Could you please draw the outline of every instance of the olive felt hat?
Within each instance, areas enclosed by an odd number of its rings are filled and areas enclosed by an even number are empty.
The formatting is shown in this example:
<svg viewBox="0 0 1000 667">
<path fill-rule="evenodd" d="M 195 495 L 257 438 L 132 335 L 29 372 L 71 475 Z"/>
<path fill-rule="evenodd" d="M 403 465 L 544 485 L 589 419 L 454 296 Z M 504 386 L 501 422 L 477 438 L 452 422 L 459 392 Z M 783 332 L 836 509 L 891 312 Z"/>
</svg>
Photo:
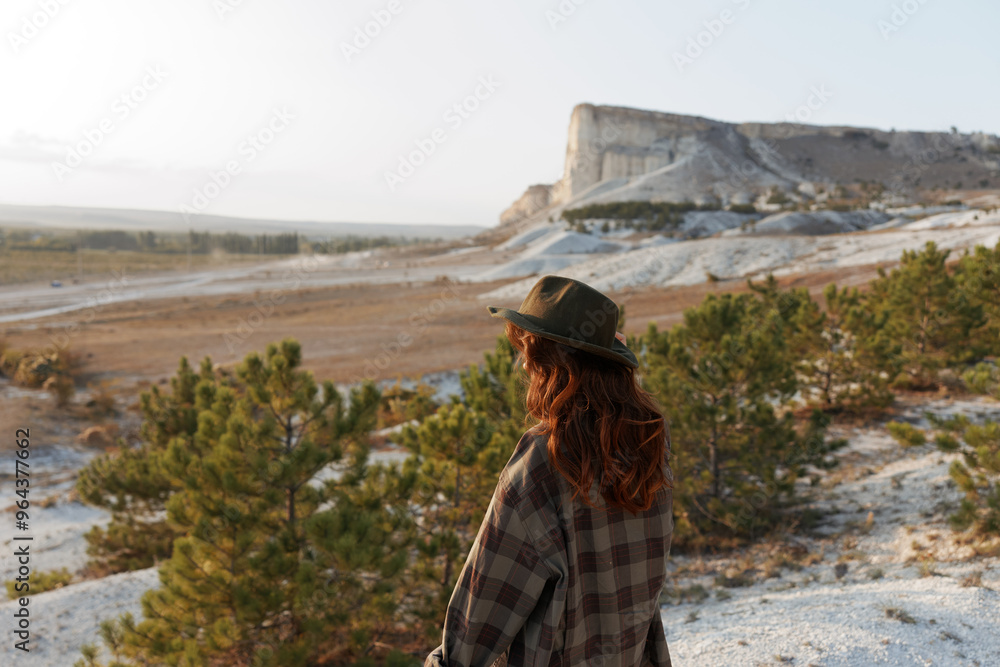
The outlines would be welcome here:
<svg viewBox="0 0 1000 667">
<path fill-rule="evenodd" d="M 518 310 L 493 306 L 487 307 L 493 317 L 502 318 L 527 331 L 542 337 L 636 368 L 639 364 L 633 352 L 615 336 L 620 310 L 613 300 L 587 284 L 570 278 L 548 275 L 540 279 L 530 290 Z"/>
</svg>

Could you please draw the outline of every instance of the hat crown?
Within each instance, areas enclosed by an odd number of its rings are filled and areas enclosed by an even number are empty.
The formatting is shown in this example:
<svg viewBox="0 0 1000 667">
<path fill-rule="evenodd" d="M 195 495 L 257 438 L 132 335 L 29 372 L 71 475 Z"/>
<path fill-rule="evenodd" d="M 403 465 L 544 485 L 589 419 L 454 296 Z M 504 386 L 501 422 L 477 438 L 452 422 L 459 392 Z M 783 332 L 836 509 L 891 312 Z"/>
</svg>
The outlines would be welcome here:
<svg viewBox="0 0 1000 667">
<path fill-rule="evenodd" d="M 614 301 L 589 285 L 573 279 L 559 276 L 545 276 L 537 282 L 525 298 L 518 311 L 545 332 L 610 349 L 614 344 L 619 314 L 619 310 Z"/>
</svg>

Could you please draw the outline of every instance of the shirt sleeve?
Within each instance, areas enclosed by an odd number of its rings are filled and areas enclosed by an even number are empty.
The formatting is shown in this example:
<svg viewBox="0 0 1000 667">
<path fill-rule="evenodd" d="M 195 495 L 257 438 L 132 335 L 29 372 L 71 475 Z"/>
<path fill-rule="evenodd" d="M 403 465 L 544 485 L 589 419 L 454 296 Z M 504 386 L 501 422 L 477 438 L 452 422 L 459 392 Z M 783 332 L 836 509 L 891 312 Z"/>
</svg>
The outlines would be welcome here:
<svg viewBox="0 0 1000 667">
<path fill-rule="evenodd" d="M 490 504 L 467 560 L 462 570 L 447 609 L 441 645 L 426 658 L 424 667 L 489 667 L 510 645 L 537 605 L 550 575 L 548 568 L 540 557 L 516 509 L 503 501 L 503 495 L 499 487 Z"/>
</svg>

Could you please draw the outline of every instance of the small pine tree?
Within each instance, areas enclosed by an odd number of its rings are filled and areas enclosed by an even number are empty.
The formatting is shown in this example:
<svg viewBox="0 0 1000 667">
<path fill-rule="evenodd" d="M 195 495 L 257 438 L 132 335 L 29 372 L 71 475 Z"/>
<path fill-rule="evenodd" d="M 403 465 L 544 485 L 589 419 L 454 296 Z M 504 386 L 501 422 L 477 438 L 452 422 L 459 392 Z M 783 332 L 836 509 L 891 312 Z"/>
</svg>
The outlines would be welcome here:
<svg viewBox="0 0 1000 667">
<path fill-rule="evenodd" d="M 711 534 L 727 529 L 730 537 L 746 537 L 778 520 L 778 509 L 793 495 L 794 485 L 805 464 L 824 465 L 824 457 L 837 443 L 826 443 L 822 434 L 829 420 L 816 411 L 801 432 L 790 410 L 780 411 L 774 406 L 787 404 L 797 389 L 794 366 L 786 350 L 786 329 L 781 314 L 765 302 L 749 294 L 710 295 L 698 306 L 684 312 L 684 323 L 662 333 L 652 324 L 643 339 L 646 385 L 664 406 L 671 429 L 674 457 L 676 514 L 675 541 L 680 546 L 705 547 Z"/>
<path fill-rule="evenodd" d="M 485 353 L 482 368 L 472 365 L 459 377 L 463 392 L 461 404 L 484 415 L 492 432 L 492 438 L 488 451 L 488 467 L 499 471 L 510 457 L 516 444 L 526 429 L 531 427 L 536 421 L 525 411 L 525 398 L 527 379 L 520 359 L 515 357 L 515 350 L 506 336 L 500 335 L 497 340 L 495 351 Z"/>
<path fill-rule="evenodd" d="M 899 372 L 899 345 L 884 332 L 888 313 L 873 313 L 865 308 L 858 290 L 838 290 L 836 285 L 829 285 L 823 290 L 827 309 L 823 312 L 805 288 L 782 290 L 771 274 L 760 285 L 748 280 L 750 289 L 759 295 L 765 308 L 779 316 L 784 329 L 785 349 L 789 359 L 795 366 L 800 389 L 807 403 L 826 411 L 882 409 L 894 400 L 887 383 Z"/>
<path fill-rule="evenodd" d="M 964 444 L 961 448 L 962 459 L 953 461 L 948 473 L 965 494 L 958 511 L 949 518 L 952 526 L 959 530 L 972 530 L 984 536 L 1000 536 L 1000 423 L 989 421 L 982 425 L 970 424 L 964 425 L 961 435 Z M 941 449 L 947 451 L 954 442 L 940 436 L 936 441 Z"/>
<path fill-rule="evenodd" d="M 437 410 L 438 406 L 434 399 L 435 390 L 431 385 L 419 384 L 414 389 L 407 389 L 402 386 L 401 380 L 397 380 L 395 384 L 381 391 L 381 401 L 378 419 L 378 428 L 384 428 L 394 426 L 415 419 L 419 421 L 432 414 Z"/>
<path fill-rule="evenodd" d="M 426 637 L 438 636 L 448 601 L 498 481 L 498 477 L 528 425 L 524 407 L 524 378 L 508 338 L 500 336 L 494 353 L 485 353 L 483 366 L 470 366 L 459 378 L 464 393 L 417 426 L 404 429 L 401 440 L 413 453 L 404 465 L 403 476 L 412 484 L 409 499 L 420 518 L 416 524 L 418 557 L 411 571 L 411 597 Z"/>
<path fill-rule="evenodd" d="M 198 383 L 198 393 L 213 396 L 210 405 L 199 405 L 193 437 L 171 439 L 161 460 L 164 472 L 179 484 L 166 503 L 168 521 L 177 534 L 170 559 L 159 568 L 161 586 L 142 597 L 144 620 L 137 622 L 128 614 L 117 620 L 113 650 L 135 664 L 211 664 L 276 666 L 315 664 L 319 655 L 359 655 L 371 647 L 372 629 L 391 617 L 395 582 L 407 560 L 405 512 L 388 510 L 383 502 L 372 503 L 373 478 L 366 478 L 367 434 L 374 424 L 379 402 L 378 392 L 370 383 L 351 393 L 347 406 L 329 381 L 320 389 L 310 373 L 301 370 L 301 348 L 290 340 L 268 346 L 264 357 L 251 353 L 237 370 L 239 385 Z"/>
<path fill-rule="evenodd" d="M 949 522 L 955 530 L 964 531 L 969 530 L 981 537 L 1000 537 L 1000 423 L 988 420 L 981 424 L 975 424 L 965 415 L 943 418 L 927 412 L 927 417 L 936 432 L 933 442 L 939 450 L 947 454 L 959 454 L 960 458 L 953 460 L 949 468 L 949 474 L 964 495 L 958 510 L 949 517 Z M 925 432 L 908 424 L 894 422 L 889 424 L 889 431 L 897 441 L 906 447 L 924 444 L 928 440 Z"/>
<path fill-rule="evenodd" d="M 937 372 L 949 365 L 982 357 L 982 348 L 969 343 L 986 322 L 980 305 L 971 303 L 957 287 L 955 279 L 947 269 L 946 262 L 949 252 L 939 250 L 933 242 L 928 242 L 922 251 L 904 251 L 899 267 L 888 273 L 879 268 L 879 277 L 872 282 L 867 305 L 871 310 L 886 314 L 885 333 L 893 339 L 901 341 L 899 363 L 902 373 L 896 379 L 897 384 L 917 388 L 926 388 L 937 384 Z"/>
<path fill-rule="evenodd" d="M 981 308 L 987 320 L 984 326 L 978 330 L 975 343 L 987 354 L 1000 356 L 1000 241 L 994 248 L 989 249 L 984 246 L 976 246 L 972 253 L 966 253 L 959 261 L 955 274 L 955 281 L 960 291 L 960 295 L 970 306 Z"/>
<path fill-rule="evenodd" d="M 523 371 L 520 358 L 516 358 L 516 352 L 506 336 L 502 335 L 497 338 L 495 350 L 484 354 L 484 360 L 481 365 L 470 365 L 460 376 L 459 380 L 463 395 L 460 402 L 467 407 L 485 414 L 492 424 L 501 424 L 507 421 L 515 421 L 520 427 L 525 424 L 526 415 L 524 403 L 526 377 Z"/>
<path fill-rule="evenodd" d="M 820 311 L 818 304 L 806 295 L 791 319 L 796 341 L 788 347 L 797 361 L 803 393 L 809 396 L 808 402 L 826 411 L 880 409 L 889 405 L 894 398 L 888 387 L 888 379 L 892 371 L 891 362 L 896 356 L 886 348 L 887 338 L 878 336 L 878 322 L 872 322 L 860 306 L 861 298 L 857 289 L 839 288 L 832 283 L 824 289 L 826 312 Z M 875 328 L 874 332 L 864 330 L 870 325 Z"/>
<path fill-rule="evenodd" d="M 984 362 L 980 362 L 973 367 L 965 371 L 961 376 L 967 390 L 975 394 L 993 395 L 1000 400 L 1000 371 L 995 364 Z"/>
<path fill-rule="evenodd" d="M 415 578 L 413 594 L 419 601 L 420 614 L 431 634 L 438 632 L 459 572 L 478 529 L 497 481 L 499 469 L 487 463 L 493 432 L 485 416 L 458 403 L 445 406 L 417 427 L 403 429 L 401 441 L 414 453 L 404 464 L 403 473 L 414 480 L 411 502 L 419 516 L 416 523 L 418 556 L 412 572 Z"/>
<path fill-rule="evenodd" d="M 95 527 L 85 535 L 88 545 L 88 569 L 98 575 L 145 568 L 169 557 L 173 541 L 177 535 L 164 518 L 166 502 L 172 493 L 180 488 L 180 484 L 165 471 L 163 459 L 169 444 L 174 441 L 189 443 L 198 429 L 198 414 L 212 405 L 219 386 L 230 382 L 213 371 L 211 361 L 205 359 L 197 373 L 182 356 L 176 375 L 171 380 L 171 391 L 165 394 L 155 387 L 141 395 L 140 408 L 143 420 L 140 430 L 142 442 L 138 447 L 122 449 L 119 453 L 102 455 L 91 461 L 79 474 L 77 488 L 83 501 L 109 510 L 113 515 L 106 529 Z"/>
</svg>

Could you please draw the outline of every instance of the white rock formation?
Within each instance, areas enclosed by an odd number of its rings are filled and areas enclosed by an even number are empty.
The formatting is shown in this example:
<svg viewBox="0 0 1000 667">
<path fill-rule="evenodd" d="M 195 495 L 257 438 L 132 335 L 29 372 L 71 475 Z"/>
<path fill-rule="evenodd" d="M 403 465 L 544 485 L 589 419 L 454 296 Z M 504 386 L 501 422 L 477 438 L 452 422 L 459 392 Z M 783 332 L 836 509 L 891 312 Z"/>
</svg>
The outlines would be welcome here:
<svg viewBox="0 0 1000 667">
<path fill-rule="evenodd" d="M 553 215 L 558 218 L 564 208 L 594 203 L 635 200 L 646 201 L 748 203 L 772 189 L 811 199 L 818 196 L 818 185 L 825 188 L 862 181 L 880 183 L 893 194 L 937 186 L 1000 187 L 1000 139 L 996 135 L 929 132 L 901 132 L 849 127 L 830 127 L 785 123 L 727 123 L 704 118 L 628 108 L 579 104 L 571 114 L 563 179 L 551 186 L 534 185 L 500 217 L 506 223 Z"/>
</svg>

